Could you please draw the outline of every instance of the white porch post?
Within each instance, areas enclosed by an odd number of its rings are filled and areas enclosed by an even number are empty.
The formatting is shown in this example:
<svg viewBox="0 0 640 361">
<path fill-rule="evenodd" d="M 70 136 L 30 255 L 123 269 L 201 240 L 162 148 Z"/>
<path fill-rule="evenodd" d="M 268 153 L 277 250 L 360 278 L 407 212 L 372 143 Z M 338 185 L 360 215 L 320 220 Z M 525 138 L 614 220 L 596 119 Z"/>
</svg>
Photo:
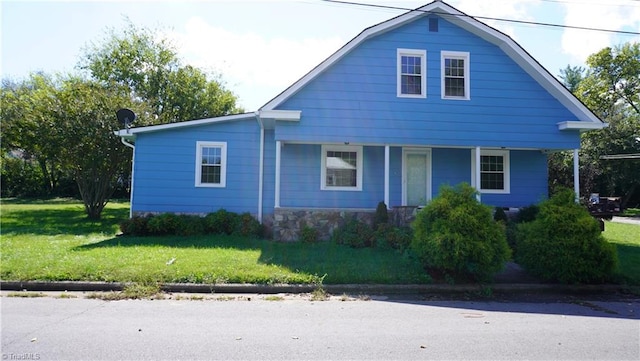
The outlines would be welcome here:
<svg viewBox="0 0 640 361">
<path fill-rule="evenodd" d="M 474 170 L 475 184 L 477 192 L 477 198 L 478 202 L 481 202 L 481 195 L 480 191 L 481 187 L 481 149 L 478 145 L 475 149 L 475 168 Z"/>
<path fill-rule="evenodd" d="M 384 176 L 384 201 L 387 208 L 390 208 L 389 199 L 389 190 L 390 168 L 390 149 L 389 145 L 385 145 L 385 153 Z"/>
<path fill-rule="evenodd" d="M 275 198 L 274 207 L 279 209 L 280 205 L 280 181 L 281 159 L 281 141 L 276 141 L 276 152 L 275 157 L 276 155 L 275 164 Z"/>
<path fill-rule="evenodd" d="M 580 194 L 579 173 L 579 149 L 574 149 L 573 152 L 573 165 L 574 185 L 574 189 L 576 200 L 575 198 L 577 204 L 578 203 L 580 198 Z"/>
</svg>

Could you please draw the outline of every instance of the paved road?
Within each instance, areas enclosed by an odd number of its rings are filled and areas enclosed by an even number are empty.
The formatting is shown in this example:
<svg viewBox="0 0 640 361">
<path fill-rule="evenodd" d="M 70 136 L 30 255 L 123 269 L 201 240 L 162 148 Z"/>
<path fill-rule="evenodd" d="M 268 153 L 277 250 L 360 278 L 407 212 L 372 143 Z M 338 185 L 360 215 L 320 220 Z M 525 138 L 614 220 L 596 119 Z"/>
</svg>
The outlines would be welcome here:
<svg viewBox="0 0 640 361">
<path fill-rule="evenodd" d="M 70 299 L 1 297 L 2 360 L 102 360 L 297 359 L 376 359 L 380 360 L 469 359 L 516 360 L 521 359 L 640 360 L 640 301 L 607 302 L 601 301 L 563 303 L 556 302 L 534 303 L 362 300 L 312 302 L 300 299 L 266 301 L 263 296 L 239 297 L 235 300 L 148 300 L 106 301 L 78 298 Z"/>
</svg>

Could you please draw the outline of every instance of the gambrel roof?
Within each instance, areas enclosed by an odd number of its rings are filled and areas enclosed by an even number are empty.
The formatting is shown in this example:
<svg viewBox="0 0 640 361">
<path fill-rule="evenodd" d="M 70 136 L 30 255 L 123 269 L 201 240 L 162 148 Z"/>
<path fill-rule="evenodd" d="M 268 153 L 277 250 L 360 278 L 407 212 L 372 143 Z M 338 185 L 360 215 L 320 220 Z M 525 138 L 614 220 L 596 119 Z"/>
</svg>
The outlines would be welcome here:
<svg viewBox="0 0 640 361">
<path fill-rule="evenodd" d="M 572 113 L 575 115 L 576 119 L 569 119 L 558 124 L 559 130 L 570 129 L 578 129 L 582 130 L 599 129 L 607 125 L 602 121 L 526 51 L 507 35 L 487 25 L 441 1 L 435 1 L 428 4 L 366 29 L 284 91 L 263 106 L 261 110 L 275 110 L 285 101 L 295 94 L 316 77 L 341 59 L 351 51 L 366 40 L 392 30 L 423 17 L 431 15 L 437 15 L 457 26 L 497 46 Z"/>
</svg>

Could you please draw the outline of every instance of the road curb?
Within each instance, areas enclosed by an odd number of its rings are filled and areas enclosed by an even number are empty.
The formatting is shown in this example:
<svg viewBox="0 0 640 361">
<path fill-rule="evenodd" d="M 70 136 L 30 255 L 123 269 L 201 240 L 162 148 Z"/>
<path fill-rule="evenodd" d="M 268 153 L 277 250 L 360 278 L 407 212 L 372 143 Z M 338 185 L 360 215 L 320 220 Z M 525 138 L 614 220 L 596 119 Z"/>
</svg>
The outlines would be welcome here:
<svg viewBox="0 0 640 361">
<path fill-rule="evenodd" d="M 406 295 L 431 295 L 477 293 L 482 294 L 486 292 L 516 294 L 542 293 L 549 294 L 610 294 L 627 291 L 627 287 L 623 285 L 582 285 L 530 284 L 511 283 L 509 284 L 463 284 L 459 285 L 437 284 L 410 284 L 406 285 L 362 284 L 348 284 L 322 285 L 323 289 L 332 294 L 383 295 L 387 294 Z M 166 283 L 161 285 L 161 289 L 166 292 L 203 293 L 249 293 L 253 294 L 302 293 L 310 293 L 319 287 L 315 285 L 267 284 L 201 284 L 179 283 Z M 49 282 L 39 281 L 0 281 L 0 290 L 21 291 L 69 291 L 92 292 L 120 291 L 130 283 L 115 282 L 90 282 L 68 281 Z"/>
</svg>

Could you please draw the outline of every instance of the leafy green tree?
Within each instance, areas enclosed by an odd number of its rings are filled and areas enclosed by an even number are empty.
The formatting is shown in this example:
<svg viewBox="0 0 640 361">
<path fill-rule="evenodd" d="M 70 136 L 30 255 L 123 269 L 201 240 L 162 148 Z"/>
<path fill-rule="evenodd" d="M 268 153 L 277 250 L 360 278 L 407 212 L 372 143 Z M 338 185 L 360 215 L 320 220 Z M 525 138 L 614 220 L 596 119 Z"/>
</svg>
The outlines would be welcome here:
<svg viewBox="0 0 640 361">
<path fill-rule="evenodd" d="M 121 174 L 130 167 L 130 156 L 125 146 L 113 132 L 120 127 L 114 110 L 122 106 L 140 110 L 141 105 L 132 102 L 127 88 L 113 84 L 109 85 L 94 81 L 73 77 L 64 81 L 57 94 L 59 105 L 53 112 L 53 118 L 61 132 L 65 135 L 66 145 L 60 149 L 60 160 L 63 168 L 70 172 L 77 184 L 87 214 L 90 219 L 99 219 L 103 209 L 112 195 Z"/>
<path fill-rule="evenodd" d="M 65 174 L 59 163 L 60 151 L 65 144 L 65 138 L 52 115 L 54 110 L 59 107 L 59 101 L 55 94 L 60 80 L 44 74 L 34 73 L 21 82 L 14 82 L 4 79 L 0 92 L 0 100 L 2 104 L 0 108 L 0 121 L 2 125 L 2 151 L 6 154 L 13 151 L 20 154 L 23 161 L 28 163 L 35 162 L 40 169 L 42 183 L 42 189 L 45 194 L 52 194 L 56 188 L 60 179 Z"/>
<path fill-rule="evenodd" d="M 132 97 L 146 102 L 152 114 L 153 123 L 159 124 L 226 115 L 243 111 L 236 104 L 237 97 L 230 91 L 226 89 L 218 76 L 211 79 L 201 69 L 181 65 L 175 48 L 167 38 L 158 38 L 157 34 L 146 28 L 137 27 L 129 23 L 121 33 L 111 30 L 102 42 L 93 43 L 84 50 L 84 54 L 79 64 L 80 68 L 87 71 L 93 79 L 125 86 L 130 89 Z"/>
<path fill-rule="evenodd" d="M 627 43 L 614 48 L 606 48 L 590 56 L 587 60 L 588 69 L 584 70 L 579 67 L 568 67 L 561 71 L 561 78 L 569 89 L 604 121 L 608 123 L 608 127 L 600 130 L 583 133 L 580 155 L 580 175 L 581 195 L 596 192 L 605 195 L 619 195 L 623 197 L 623 206 L 632 205 L 640 203 L 640 166 L 637 159 L 622 159 L 612 160 L 602 159 L 603 155 L 640 153 L 640 43 Z M 549 158 L 550 180 L 550 191 L 562 186 L 571 187 L 573 183 L 572 168 L 572 154 L 565 152 L 551 154 Z"/>
<path fill-rule="evenodd" d="M 567 65 L 567 67 L 560 70 L 560 78 L 565 86 L 573 93 L 577 90 L 577 88 L 580 83 L 584 78 L 585 69 L 580 66 L 575 66 Z"/>
</svg>

